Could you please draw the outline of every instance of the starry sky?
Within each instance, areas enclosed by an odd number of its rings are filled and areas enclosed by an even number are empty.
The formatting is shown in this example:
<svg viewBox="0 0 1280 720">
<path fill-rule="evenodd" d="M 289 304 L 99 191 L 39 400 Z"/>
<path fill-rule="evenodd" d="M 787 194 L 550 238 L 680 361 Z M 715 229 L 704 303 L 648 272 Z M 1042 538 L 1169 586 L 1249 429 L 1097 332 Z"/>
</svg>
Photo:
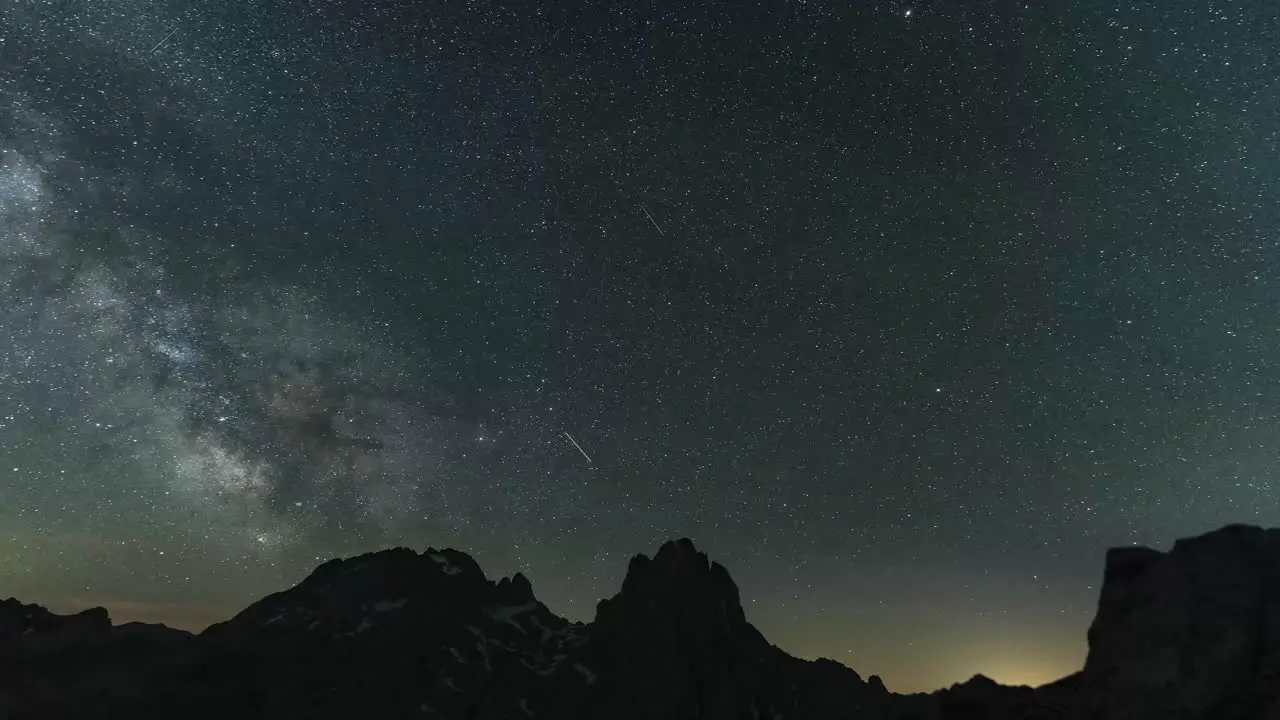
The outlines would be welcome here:
<svg viewBox="0 0 1280 720">
<path fill-rule="evenodd" d="M 13 0 L 0 9 L 0 594 L 66 611 L 102 604 L 117 618 L 199 628 L 300 579 L 320 560 L 390 546 L 452 546 L 471 552 L 493 577 L 523 570 L 552 610 L 582 621 L 619 585 L 629 556 L 686 535 L 734 573 L 749 616 L 773 642 L 801 657 L 830 656 L 901 691 L 930 690 L 981 672 L 1005 682 L 1046 682 L 1080 667 L 1107 546 L 1141 543 L 1158 547 L 1229 522 L 1280 522 L 1280 366 L 1280 22 L 1269 2 L 727 1 L 607 3 L 495 0 L 374 3 L 347 0 Z"/>
</svg>

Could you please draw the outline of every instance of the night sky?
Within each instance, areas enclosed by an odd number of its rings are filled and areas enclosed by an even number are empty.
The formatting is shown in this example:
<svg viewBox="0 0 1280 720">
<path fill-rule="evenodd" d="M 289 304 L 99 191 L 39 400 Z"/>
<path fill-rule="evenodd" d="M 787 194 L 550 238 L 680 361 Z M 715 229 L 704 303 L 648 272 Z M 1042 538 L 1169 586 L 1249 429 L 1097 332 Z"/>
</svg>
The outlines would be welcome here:
<svg viewBox="0 0 1280 720">
<path fill-rule="evenodd" d="M 302 578 L 321 560 L 393 545 L 455 547 L 472 553 L 493 577 L 524 570 L 552 610 L 581 621 L 619 587 L 629 556 L 683 535 L 731 569 L 750 618 L 778 646 L 803 657 L 830 656 L 901 691 L 932 689 L 982 672 L 1006 682 L 1044 682 L 1080 667 L 1108 545 L 1156 545 L 1232 522 L 1280 524 L 1280 57 L 1280 22 L 1272 2 L 668 2 L 252 0 L 9 0 L 0 11 L 0 593 L 68 612 L 101 603 L 117 618 L 200 628 Z"/>
</svg>

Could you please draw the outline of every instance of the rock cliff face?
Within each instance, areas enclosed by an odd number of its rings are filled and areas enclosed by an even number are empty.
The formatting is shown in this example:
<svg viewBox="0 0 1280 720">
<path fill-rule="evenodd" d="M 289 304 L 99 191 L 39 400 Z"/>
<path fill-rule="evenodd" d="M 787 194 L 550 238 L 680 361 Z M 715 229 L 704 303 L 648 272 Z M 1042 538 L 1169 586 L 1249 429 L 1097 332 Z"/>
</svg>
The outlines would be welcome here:
<svg viewBox="0 0 1280 720">
<path fill-rule="evenodd" d="M 686 540 L 664 544 L 654 557 L 635 556 L 618 595 L 600 602 L 592 624 L 571 624 L 542 606 L 523 576 L 491 582 L 469 556 L 453 550 L 389 550 L 324 564 L 294 588 L 271 595 L 198 635 L 143 624 L 113 626 L 101 608 L 66 617 L 12 600 L 0 602 L 0 718 L 395 718 L 688 720 L 927 720 L 1280 719 L 1280 531 L 1234 526 L 1177 544 L 1168 554 L 1140 548 L 1114 549 L 1108 556 L 1098 614 L 1089 632 L 1090 652 L 1083 671 L 1042 688 L 1008 688 L 981 677 L 932 694 L 903 696 L 832 661 L 801 661 L 773 646 L 746 620 L 733 579 Z"/>
<path fill-rule="evenodd" d="M 1090 652 L 1081 677 L 1081 703 L 1090 716 L 1122 718 L 1214 718 L 1218 720 L 1280 717 L 1280 530 L 1236 525 L 1195 538 L 1178 541 L 1167 554 L 1144 548 L 1112 549 L 1108 554 L 1098 612 L 1089 631 Z"/>
</svg>

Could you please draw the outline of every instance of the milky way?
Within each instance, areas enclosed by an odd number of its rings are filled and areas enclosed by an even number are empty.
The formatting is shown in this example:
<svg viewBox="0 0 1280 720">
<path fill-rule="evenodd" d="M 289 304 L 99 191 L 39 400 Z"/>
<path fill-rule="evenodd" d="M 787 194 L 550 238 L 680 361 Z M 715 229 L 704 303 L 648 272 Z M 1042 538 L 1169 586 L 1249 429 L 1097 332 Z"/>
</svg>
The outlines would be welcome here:
<svg viewBox="0 0 1280 720">
<path fill-rule="evenodd" d="M 3 220 L 0 332 L 12 341 L 3 347 L 4 444 L 11 467 L 3 510 L 17 528 L 51 530 L 35 515 L 57 507 L 63 521 L 103 535 L 102 543 L 126 543 L 155 532 L 174 543 L 203 549 L 208 560 L 270 561 L 322 537 L 361 538 L 371 546 L 416 532 L 467 525 L 485 508 L 482 483 L 458 479 L 461 461 L 471 479 L 504 451 L 502 430 L 488 430 L 475 409 L 432 382 L 429 353 L 399 350 L 387 320 L 341 307 L 325 292 L 324 268 L 307 277 L 271 272 L 243 244 L 263 236 L 253 199 L 266 194 L 254 168 L 282 158 L 267 142 L 245 149 L 243 135 L 212 126 L 228 109 L 191 82 L 186 58 L 136 52 L 137 26 L 125 35 L 110 5 L 90 10 L 68 6 L 64 18 L 19 8 L 10 13 L 5 59 L 20 71 L 5 74 L 0 216 Z M 336 281 L 353 282 L 353 271 Z"/>
<path fill-rule="evenodd" d="M 195 293 L 170 271 L 163 256 L 182 242 L 138 227 L 101 226 L 80 216 L 92 214 L 94 187 L 119 185 L 119 178 L 98 178 L 67 160 L 53 119 L 40 116 L 18 95 L 5 97 L 13 127 L 4 150 L 4 334 L 14 340 L 5 350 L 5 395 L 22 400 L 7 408 L 6 440 L 36 436 L 33 461 L 42 466 L 88 458 L 114 478 L 135 474 L 141 494 L 163 491 L 222 522 L 234 520 L 249 538 L 262 539 L 321 525 L 380 528 L 423 515 L 424 504 L 435 504 L 430 513 L 446 520 L 465 512 L 442 482 L 449 463 L 472 443 L 465 424 L 422 408 L 407 358 L 397 354 L 379 327 L 363 327 L 297 287 L 267 284 L 222 269 L 210 283 L 217 287 Z M 78 184 L 59 185 L 68 176 Z"/>
</svg>

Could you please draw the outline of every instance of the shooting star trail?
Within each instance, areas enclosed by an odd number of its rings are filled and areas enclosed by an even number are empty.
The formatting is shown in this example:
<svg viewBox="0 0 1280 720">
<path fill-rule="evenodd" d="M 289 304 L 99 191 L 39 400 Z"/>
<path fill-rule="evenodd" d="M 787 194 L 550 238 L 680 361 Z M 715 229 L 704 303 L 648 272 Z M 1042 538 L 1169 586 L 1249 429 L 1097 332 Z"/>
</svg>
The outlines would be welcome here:
<svg viewBox="0 0 1280 720">
<path fill-rule="evenodd" d="M 168 41 L 170 37 L 178 31 L 178 27 L 176 27 L 172 30 L 160 41 L 150 50 L 148 54 L 152 54 Z"/>
<path fill-rule="evenodd" d="M 665 236 L 665 234 L 656 222 L 645 206 L 641 203 L 639 206 L 661 236 Z"/>
<path fill-rule="evenodd" d="M 586 459 L 588 463 L 594 463 L 591 459 L 587 454 L 572 436 L 565 430 L 564 434 L 570 441 Z"/>
</svg>

